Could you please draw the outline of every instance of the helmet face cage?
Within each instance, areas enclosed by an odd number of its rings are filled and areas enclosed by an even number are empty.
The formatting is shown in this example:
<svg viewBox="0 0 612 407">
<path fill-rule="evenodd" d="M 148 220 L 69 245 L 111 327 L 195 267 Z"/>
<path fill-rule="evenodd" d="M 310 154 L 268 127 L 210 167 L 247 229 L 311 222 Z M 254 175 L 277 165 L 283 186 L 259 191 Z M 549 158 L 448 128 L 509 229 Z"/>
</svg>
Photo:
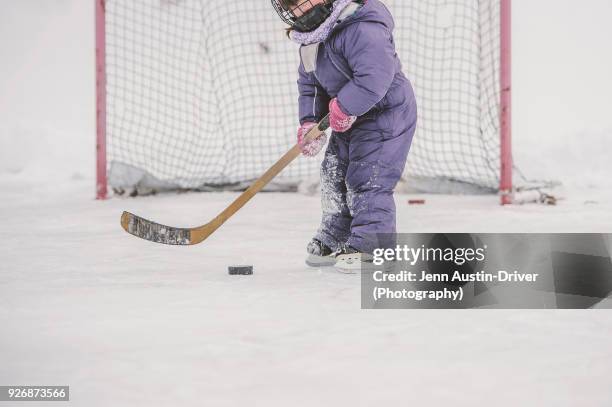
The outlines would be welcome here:
<svg viewBox="0 0 612 407">
<path fill-rule="evenodd" d="M 325 0 L 317 5 L 313 5 L 312 0 L 298 0 L 297 4 L 289 6 L 290 0 L 271 0 L 273 6 L 280 17 L 283 21 L 297 31 L 306 32 L 313 30 L 325 20 L 331 13 L 332 6 L 335 0 Z M 294 14 L 294 10 L 306 11 L 298 17 Z"/>
</svg>

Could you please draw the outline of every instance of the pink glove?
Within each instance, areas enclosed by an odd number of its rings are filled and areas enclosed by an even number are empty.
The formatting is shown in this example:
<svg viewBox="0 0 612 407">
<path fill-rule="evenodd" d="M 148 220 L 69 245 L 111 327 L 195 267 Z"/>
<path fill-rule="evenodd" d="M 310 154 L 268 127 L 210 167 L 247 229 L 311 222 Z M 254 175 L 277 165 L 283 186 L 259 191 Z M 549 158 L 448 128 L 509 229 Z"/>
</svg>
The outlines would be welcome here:
<svg viewBox="0 0 612 407">
<path fill-rule="evenodd" d="M 325 145 L 327 141 L 327 136 L 324 132 L 317 138 L 313 140 L 306 142 L 305 143 L 304 138 L 309 131 L 310 130 L 317 125 L 317 123 L 311 122 L 305 122 L 298 130 L 297 137 L 298 143 L 300 146 L 303 155 L 309 157 L 313 157 L 317 155 L 322 150 Z"/>
<path fill-rule="evenodd" d="M 329 105 L 330 119 L 330 126 L 332 130 L 339 133 L 343 133 L 349 130 L 355 122 L 357 118 L 356 116 L 351 116 L 346 114 L 342 109 L 336 98 L 331 100 Z"/>
</svg>

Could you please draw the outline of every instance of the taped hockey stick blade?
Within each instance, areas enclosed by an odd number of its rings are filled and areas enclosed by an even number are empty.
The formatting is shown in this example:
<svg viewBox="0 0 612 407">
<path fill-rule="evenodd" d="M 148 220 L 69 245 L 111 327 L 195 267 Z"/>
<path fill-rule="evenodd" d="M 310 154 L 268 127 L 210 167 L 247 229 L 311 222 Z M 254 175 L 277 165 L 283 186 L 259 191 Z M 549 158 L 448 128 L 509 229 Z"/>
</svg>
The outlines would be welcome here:
<svg viewBox="0 0 612 407">
<path fill-rule="evenodd" d="M 128 212 L 123 212 L 121 219 L 121 225 L 125 231 L 133 235 L 142 239 L 157 243 L 169 245 L 192 245 L 200 242 L 192 242 L 191 235 L 191 229 L 170 227 L 153 222 Z"/>
</svg>

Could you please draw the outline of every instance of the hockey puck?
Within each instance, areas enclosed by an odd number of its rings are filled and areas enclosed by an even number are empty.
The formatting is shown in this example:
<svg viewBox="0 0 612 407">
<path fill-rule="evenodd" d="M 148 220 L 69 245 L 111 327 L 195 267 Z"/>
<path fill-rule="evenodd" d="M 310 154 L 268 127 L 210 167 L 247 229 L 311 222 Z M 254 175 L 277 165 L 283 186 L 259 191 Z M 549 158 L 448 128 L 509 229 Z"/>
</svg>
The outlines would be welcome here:
<svg viewBox="0 0 612 407">
<path fill-rule="evenodd" d="M 412 199 L 408 201 L 409 206 L 410 205 L 423 205 L 427 202 L 423 199 Z"/>
<path fill-rule="evenodd" d="M 230 266 L 228 267 L 229 275 L 252 275 L 253 273 L 253 266 L 243 265 L 239 265 L 235 266 Z"/>
</svg>

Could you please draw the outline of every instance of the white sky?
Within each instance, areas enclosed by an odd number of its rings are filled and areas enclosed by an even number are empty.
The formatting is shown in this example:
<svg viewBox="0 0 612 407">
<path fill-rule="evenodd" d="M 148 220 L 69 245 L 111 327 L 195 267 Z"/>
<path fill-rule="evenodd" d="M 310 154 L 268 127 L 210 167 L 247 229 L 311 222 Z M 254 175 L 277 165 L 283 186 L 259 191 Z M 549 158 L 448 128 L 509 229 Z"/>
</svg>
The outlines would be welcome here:
<svg viewBox="0 0 612 407">
<path fill-rule="evenodd" d="M 573 134 L 585 130 L 612 129 L 611 101 L 612 87 L 612 2 L 608 0 L 586 0 L 580 2 L 573 0 L 514 1 L 513 39 L 515 108 L 515 130 L 519 133 L 526 133 L 533 137 L 547 130 L 564 135 Z"/>
</svg>

